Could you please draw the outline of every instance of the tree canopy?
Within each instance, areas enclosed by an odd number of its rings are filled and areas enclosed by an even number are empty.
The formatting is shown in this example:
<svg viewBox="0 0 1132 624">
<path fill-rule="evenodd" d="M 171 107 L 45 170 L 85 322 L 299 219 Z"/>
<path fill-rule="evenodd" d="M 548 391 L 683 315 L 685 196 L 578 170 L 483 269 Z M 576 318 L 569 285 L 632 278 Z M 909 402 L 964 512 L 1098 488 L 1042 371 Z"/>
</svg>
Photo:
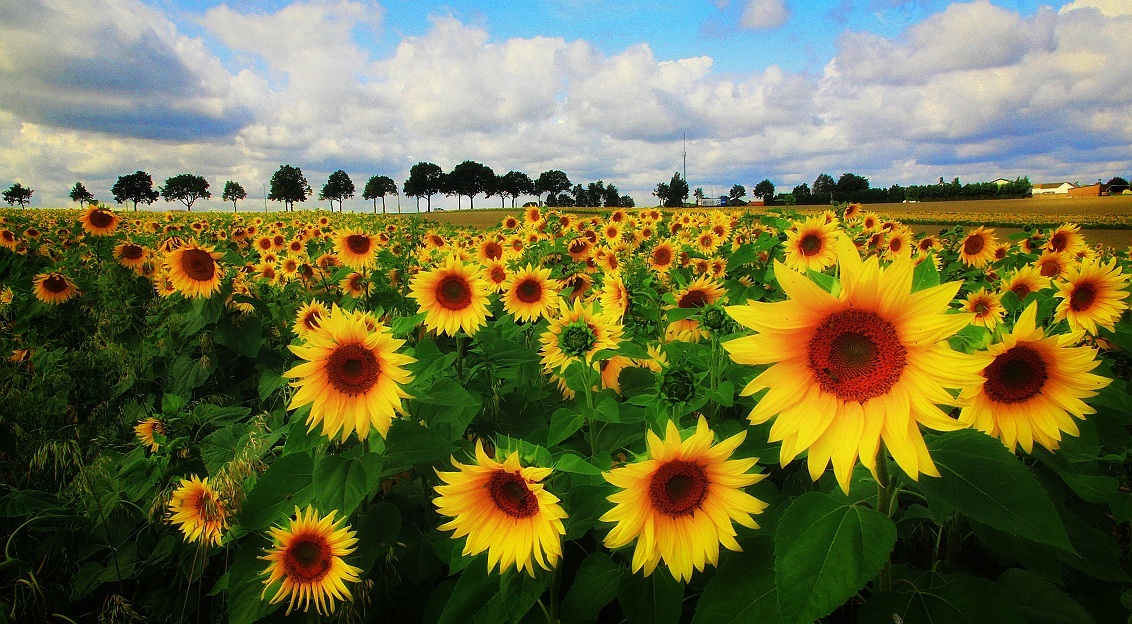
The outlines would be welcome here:
<svg viewBox="0 0 1132 624">
<path fill-rule="evenodd" d="M 167 201 L 177 200 L 185 204 L 187 210 L 191 211 L 192 204 L 198 199 L 209 199 L 212 193 L 208 190 L 210 185 L 204 177 L 192 174 L 185 173 L 168 178 L 163 186 L 159 189 L 162 197 Z"/>
<path fill-rule="evenodd" d="M 679 172 L 675 172 L 670 181 L 666 183 L 659 183 L 653 193 L 661 200 L 664 207 L 677 207 L 682 206 L 689 195 L 689 187 L 686 181 L 682 177 Z"/>
<path fill-rule="evenodd" d="M 34 192 L 31 188 L 25 187 L 19 183 L 15 183 L 7 190 L 2 193 L 3 199 L 10 205 L 14 205 L 18 203 L 21 207 L 25 207 L 29 202 L 31 197 Z"/>
<path fill-rule="evenodd" d="M 502 198 L 510 196 L 513 209 L 518 196 L 522 195 L 535 194 L 535 184 L 526 173 L 512 170 L 498 177 L 496 184 L 496 190 L 498 195 Z"/>
<path fill-rule="evenodd" d="M 226 181 L 222 196 L 222 200 L 227 202 L 229 201 L 233 203 L 233 210 L 236 211 L 236 202 L 244 199 L 248 196 L 245 190 L 238 182 L 231 181 Z"/>
<path fill-rule="evenodd" d="M 353 197 L 355 190 L 355 185 L 347 173 L 340 169 L 330 174 L 319 195 L 319 200 L 326 200 L 330 202 L 331 211 L 333 212 L 333 205 L 336 200 L 339 206 L 339 212 L 342 212 L 344 200 Z"/>
<path fill-rule="evenodd" d="M 388 176 L 380 175 L 376 175 L 369 178 L 363 190 L 363 198 L 367 200 L 372 200 L 375 215 L 377 210 L 376 201 L 379 197 L 382 201 L 382 214 L 386 212 L 385 196 L 389 194 L 397 194 L 397 187 L 395 181 Z"/>
<path fill-rule="evenodd" d="M 535 194 L 541 198 L 542 194 L 555 195 L 568 190 L 572 187 L 572 183 L 566 174 L 559 170 L 549 170 L 540 174 L 535 184 Z"/>
<path fill-rule="evenodd" d="M 728 194 L 729 198 L 733 200 L 738 200 L 746 196 L 747 192 L 746 188 L 740 184 L 734 184 L 731 188 Z"/>
<path fill-rule="evenodd" d="M 441 191 L 444 178 L 444 173 L 440 166 L 433 163 L 419 162 L 410 169 L 410 175 L 403 185 L 404 195 L 417 198 L 426 197 L 427 211 L 431 213 L 431 195 Z"/>
<path fill-rule="evenodd" d="M 69 197 L 74 201 L 80 204 L 80 207 L 84 207 L 89 202 L 94 199 L 93 193 L 92 195 L 81 182 L 76 182 L 74 186 L 69 193 Z"/>
<path fill-rule="evenodd" d="M 775 191 L 775 185 L 768 179 L 764 179 L 755 185 L 753 192 L 754 195 L 763 199 L 765 203 L 770 203 L 773 199 Z"/>
<path fill-rule="evenodd" d="M 455 166 L 448 176 L 449 189 L 455 194 L 469 197 L 470 208 L 474 208 L 474 196 L 478 194 L 493 194 L 496 176 L 493 170 L 488 166 L 478 162 L 467 160 Z"/>
<path fill-rule="evenodd" d="M 111 191 L 117 203 L 132 202 L 134 211 L 136 211 L 138 203 L 152 204 L 160 197 L 159 193 L 153 189 L 153 182 L 149 173 L 139 170 L 132 174 L 124 175 L 118 178 Z"/>
<path fill-rule="evenodd" d="M 300 168 L 284 164 L 272 175 L 268 200 L 284 202 L 286 210 L 291 211 L 295 202 L 304 202 L 313 192 Z"/>
</svg>

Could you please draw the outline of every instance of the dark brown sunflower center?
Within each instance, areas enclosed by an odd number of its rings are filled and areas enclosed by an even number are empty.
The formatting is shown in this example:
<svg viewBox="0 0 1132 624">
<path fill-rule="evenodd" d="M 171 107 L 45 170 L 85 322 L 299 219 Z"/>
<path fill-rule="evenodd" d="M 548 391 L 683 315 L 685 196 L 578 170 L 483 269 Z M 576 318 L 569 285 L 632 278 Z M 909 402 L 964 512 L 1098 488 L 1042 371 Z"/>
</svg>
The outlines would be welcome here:
<svg viewBox="0 0 1132 624">
<path fill-rule="evenodd" d="M 569 253 L 576 254 L 580 254 L 586 252 L 588 248 L 588 242 L 583 239 L 579 239 L 572 242 L 569 248 Z"/>
<path fill-rule="evenodd" d="M 371 242 L 368 236 L 357 234 L 348 235 L 345 242 L 348 249 L 355 254 L 364 254 L 369 252 L 371 246 Z"/>
<path fill-rule="evenodd" d="M 1013 286 L 1011 290 L 1019 299 L 1023 299 L 1030 294 L 1031 290 L 1027 284 L 1023 283 L 1020 283 Z"/>
<path fill-rule="evenodd" d="M 61 293 L 66 291 L 68 286 L 67 280 L 63 276 L 56 274 L 51 274 L 42 282 L 44 289 L 52 293 Z"/>
<path fill-rule="evenodd" d="M 655 249 L 652 256 L 654 264 L 660 266 L 666 266 L 672 262 L 672 251 L 666 247 L 661 247 L 656 249 Z"/>
<path fill-rule="evenodd" d="M 898 252 L 902 249 L 903 245 L 903 239 L 899 238 L 894 238 L 890 241 L 889 246 L 890 250 L 894 252 Z"/>
<path fill-rule="evenodd" d="M 990 307 L 989 303 L 985 300 L 978 300 L 974 303 L 973 310 L 977 317 L 982 317 L 987 315 L 990 311 Z"/>
<path fill-rule="evenodd" d="M 538 302 L 542 297 L 542 286 L 538 281 L 531 279 L 527 279 L 520 283 L 516 288 L 516 295 L 518 299 L 524 303 L 530 304 Z"/>
<path fill-rule="evenodd" d="M 1064 251 L 1068 244 L 1068 236 L 1062 232 L 1058 232 L 1051 237 L 1050 242 L 1050 246 L 1053 251 L 1058 252 Z"/>
<path fill-rule="evenodd" d="M 373 352 L 359 344 L 345 344 L 337 347 L 330 356 L 326 368 L 329 382 L 338 392 L 351 396 L 363 394 L 370 390 L 378 381 L 380 374 L 380 364 Z"/>
<path fill-rule="evenodd" d="M 1082 283 L 1073 288 L 1069 298 L 1070 308 L 1074 311 L 1079 312 L 1090 308 L 1096 299 L 1096 289 L 1094 285 L 1090 283 Z"/>
<path fill-rule="evenodd" d="M 484 253 L 487 258 L 494 260 L 501 258 L 503 251 L 502 246 L 494 242 L 487 243 L 484 248 Z"/>
<path fill-rule="evenodd" d="M 886 394 L 900 378 L 905 367 L 907 354 L 893 325 L 873 312 L 851 309 L 829 315 L 819 326 L 809 344 L 809 365 L 823 390 L 834 394 L 843 400 L 863 403 L 872 398 Z"/>
<path fill-rule="evenodd" d="M 994 402 L 1011 404 L 1024 401 L 1040 392 L 1047 379 L 1046 365 L 1041 355 L 1031 347 L 1024 345 L 1018 345 L 998 355 L 983 373 L 987 380 L 984 385 L 984 392 Z"/>
<path fill-rule="evenodd" d="M 703 290 L 695 289 L 689 291 L 682 296 L 678 303 L 678 308 L 701 308 L 710 303 L 707 294 Z"/>
<path fill-rule="evenodd" d="M 1040 264 L 1040 272 L 1043 277 L 1054 277 L 1060 275 L 1061 271 L 1061 262 L 1055 259 L 1049 259 Z"/>
<path fill-rule="evenodd" d="M 823 246 L 821 238 L 817 235 L 812 233 L 808 233 L 802 237 L 799 243 L 799 248 L 804 256 L 811 256 L 820 252 Z"/>
<path fill-rule="evenodd" d="M 497 267 L 492 267 L 490 275 L 492 281 L 497 284 L 501 283 L 506 280 L 506 273 L 503 268 Z"/>
<path fill-rule="evenodd" d="M 527 518 L 538 512 L 538 502 L 534 493 L 530 491 L 525 480 L 517 474 L 499 470 L 492 474 L 487 485 L 491 498 L 499 510 L 514 518 Z"/>
<path fill-rule="evenodd" d="M 215 261 L 209 253 L 201 249 L 194 248 L 185 250 L 181 256 L 181 267 L 186 275 L 191 279 L 195 281 L 203 282 L 211 280 L 215 276 L 216 268 Z"/>
<path fill-rule="evenodd" d="M 320 326 L 320 323 L 322 319 L 322 315 L 320 311 L 316 310 L 311 310 L 303 317 L 302 321 L 303 325 L 312 330 Z"/>
<path fill-rule="evenodd" d="M 140 246 L 135 244 L 126 244 L 122 250 L 122 258 L 130 260 L 136 260 L 142 257 L 144 253 L 144 249 Z"/>
<path fill-rule="evenodd" d="M 309 583 L 321 580 L 328 572 L 332 563 L 332 556 L 329 543 L 324 539 L 317 537 L 309 537 L 293 543 L 284 553 L 283 562 L 284 571 L 288 578 L 297 583 Z"/>
<path fill-rule="evenodd" d="M 968 255 L 975 255 L 980 253 L 984 249 L 986 242 L 981 235 L 971 235 L 966 238 L 963 245 L 964 253 Z"/>
<path fill-rule="evenodd" d="M 649 485 L 649 496 L 654 508 L 664 514 L 675 517 L 692 514 L 706 499 L 709 482 L 705 470 L 699 464 L 680 460 L 670 460 L 660 466 L 654 474 Z"/>
<path fill-rule="evenodd" d="M 471 288 L 465 279 L 460 276 L 452 275 L 441 280 L 436 289 L 436 298 L 438 303 L 445 308 L 451 310 L 463 310 L 471 304 L 472 298 Z"/>
<path fill-rule="evenodd" d="M 90 213 L 89 219 L 91 226 L 97 229 L 104 229 L 110 227 L 114 221 L 113 215 L 107 212 L 100 210 L 95 210 Z"/>
</svg>

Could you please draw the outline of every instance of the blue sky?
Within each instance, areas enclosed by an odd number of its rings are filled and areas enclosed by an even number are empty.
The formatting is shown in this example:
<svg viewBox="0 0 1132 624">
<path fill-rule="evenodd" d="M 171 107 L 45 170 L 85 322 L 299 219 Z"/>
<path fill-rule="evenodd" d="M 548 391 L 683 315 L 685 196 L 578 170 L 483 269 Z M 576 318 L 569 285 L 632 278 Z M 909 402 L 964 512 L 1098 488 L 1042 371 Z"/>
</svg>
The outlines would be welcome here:
<svg viewBox="0 0 1132 624">
<path fill-rule="evenodd" d="M 942 177 L 975 180 L 1028 175 L 1033 181 L 1092 179 L 1132 175 L 1132 4 L 1124 0 L 1078 0 L 1048 4 L 1023 0 L 838 0 L 711 0 L 657 3 L 632 0 L 543 0 L 515 2 L 376 0 L 25 0 L 0 7 L 0 187 L 18 181 L 36 189 L 36 205 L 67 205 L 66 193 L 77 180 L 105 199 L 116 176 L 142 168 L 158 181 L 186 171 L 205 175 L 218 190 L 228 178 L 242 182 L 252 195 L 282 162 L 302 167 L 316 190 L 332 170 L 343 168 L 360 188 L 369 175 L 384 174 L 402 182 L 413 162 L 430 161 L 448 169 L 466 158 L 486 163 L 498 172 L 562 169 L 576 182 L 611 181 L 642 205 L 655 202 L 649 191 L 682 165 L 683 136 L 688 138 L 688 182 L 711 192 L 768 178 L 784 191 L 824 173 L 856 172 L 879 186 L 930 182 Z M 359 197 L 346 208 L 365 209 Z"/>
</svg>

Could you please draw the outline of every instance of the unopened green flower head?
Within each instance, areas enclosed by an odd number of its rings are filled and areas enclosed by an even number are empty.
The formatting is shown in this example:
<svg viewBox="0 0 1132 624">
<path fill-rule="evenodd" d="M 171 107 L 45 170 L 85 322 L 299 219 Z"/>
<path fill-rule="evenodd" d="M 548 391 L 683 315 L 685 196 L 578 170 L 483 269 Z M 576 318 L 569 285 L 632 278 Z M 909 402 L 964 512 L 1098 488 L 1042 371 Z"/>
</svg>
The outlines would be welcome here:
<svg viewBox="0 0 1132 624">
<path fill-rule="evenodd" d="M 597 338 L 589 324 L 583 320 L 579 320 L 563 328 L 559 338 L 559 347 L 564 354 L 574 357 L 581 357 L 588 353 L 597 342 Z"/>
</svg>

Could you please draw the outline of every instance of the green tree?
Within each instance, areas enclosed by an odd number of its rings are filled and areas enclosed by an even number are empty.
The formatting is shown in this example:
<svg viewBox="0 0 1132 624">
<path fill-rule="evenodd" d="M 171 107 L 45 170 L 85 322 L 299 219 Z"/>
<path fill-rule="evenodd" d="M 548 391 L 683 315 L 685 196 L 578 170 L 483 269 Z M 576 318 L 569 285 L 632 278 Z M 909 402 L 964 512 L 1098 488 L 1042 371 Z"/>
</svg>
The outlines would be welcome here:
<svg viewBox="0 0 1132 624">
<path fill-rule="evenodd" d="M 534 193 L 540 197 L 540 205 L 542 202 L 542 194 L 548 194 L 547 202 L 550 201 L 549 195 L 556 195 L 571 189 L 572 183 L 564 172 L 557 170 L 549 170 L 540 174 L 535 184 Z"/>
<path fill-rule="evenodd" d="M 511 207 L 514 208 L 518 196 L 535 194 L 535 184 L 526 173 L 512 170 L 498 178 L 496 185 L 498 194 L 502 197 L 511 196 Z"/>
<path fill-rule="evenodd" d="M 617 187 L 613 183 L 605 185 L 603 202 L 606 207 L 622 207 L 621 196 Z"/>
<path fill-rule="evenodd" d="M 868 178 L 847 172 L 842 174 L 836 184 L 834 191 L 838 199 L 849 199 L 854 193 L 866 190 L 870 188 L 870 184 Z M 954 181 L 958 184 L 958 178 Z"/>
<path fill-rule="evenodd" d="M 791 192 L 800 203 L 807 203 L 807 200 L 812 196 L 811 190 L 808 184 L 804 183 L 803 184 L 795 186 Z"/>
<path fill-rule="evenodd" d="M 190 211 L 193 203 L 197 200 L 210 198 L 209 184 L 204 177 L 192 174 L 185 173 L 168 178 L 165 183 L 159 190 L 162 196 L 167 202 L 177 200 L 186 205 L 186 209 Z"/>
<path fill-rule="evenodd" d="M 455 166 L 448 176 L 449 187 L 452 193 L 463 196 L 468 196 L 470 209 L 474 209 L 474 196 L 478 194 L 493 194 L 496 175 L 490 167 L 478 162 L 467 160 Z"/>
<path fill-rule="evenodd" d="M 138 203 L 152 204 L 160 197 L 159 193 L 153 189 L 153 182 L 149 173 L 142 171 L 136 171 L 135 173 L 122 176 L 118 178 L 111 191 L 117 203 L 132 202 L 134 211 L 136 211 Z"/>
<path fill-rule="evenodd" d="M 427 212 L 431 212 L 431 195 L 441 191 L 444 180 L 444 172 L 437 164 L 425 162 L 420 162 L 411 167 L 409 177 L 403 184 L 404 195 L 418 198 L 425 197 L 427 204 Z"/>
<path fill-rule="evenodd" d="M 756 184 L 753 190 L 754 195 L 763 199 L 765 203 L 769 204 L 773 202 L 775 190 L 775 186 L 769 179 L 765 179 Z"/>
<path fill-rule="evenodd" d="M 702 200 L 706 197 L 702 187 L 697 187 L 693 193 L 693 197 L 698 200 Z"/>
<path fill-rule="evenodd" d="M 812 189 L 813 202 L 818 203 L 829 203 L 832 199 L 832 195 L 836 187 L 836 181 L 828 174 L 822 173 L 815 180 Z"/>
<path fill-rule="evenodd" d="M 689 187 L 686 181 L 682 177 L 679 172 L 675 172 L 670 181 L 666 183 L 664 182 L 659 183 L 653 193 L 660 199 L 664 207 L 681 207 L 689 195 Z"/>
<path fill-rule="evenodd" d="M 293 211 L 294 202 L 304 202 L 313 192 L 301 169 L 284 163 L 274 174 L 271 179 L 268 200 L 284 202 L 285 211 Z"/>
<path fill-rule="evenodd" d="M 236 202 L 247 198 L 246 190 L 238 183 L 230 180 L 225 183 L 222 195 L 222 201 L 229 201 L 233 203 L 233 211 L 236 212 Z"/>
<path fill-rule="evenodd" d="M 397 194 L 397 186 L 394 180 L 387 176 L 381 175 L 375 175 L 368 180 L 363 191 L 363 198 L 367 200 L 372 200 L 375 214 L 377 213 L 376 201 L 379 197 L 382 201 L 382 214 L 386 214 L 385 196 L 389 194 Z"/>
<path fill-rule="evenodd" d="M 331 212 L 333 212 L 333 205 L 336 200 L 339 206 L 339 212 L 342 212 L 344 200 L 354 197 L 355 190 L 355 185 L 347 173 L 340 169 L 332 173 L 322 188 L 319 195 L 319 200 L 327 200 L 330 204 Z"/>
<path fill-rule="evenodd" d="M 25 187 L 19 183 L 15 183 L 7 190 L 2 193 L 3 199 L 10 205 L 19 204 L 21 208 L 25 207 L 30 201 L 31 197 L 34 192 L 31 188 Z"/>
<path fill-rule="evenodd" d="M 84 207 L 89 202 L 94 199 L 94 197 L 81 182 L 76 182 L 69 194 L 69 197 L 74 201 L 80 204 L 80 208 Z"/>
<path fill-rule="evenodd" d="M 747 190 L 743 185 L 739 184 L 734 184 L 731 188 L 728 195 L 731 200 L 738 200 L 742 198 L 747 194 Z"/>
<path fill-rule="evenodd" d="M 588 183 L 586 190 L 586 196 L 592 206 L 598 207 L 603 206 L 606 198 L 606 188 L 603 180 L 598 180 L 600 181 Z"/>
</svg>

